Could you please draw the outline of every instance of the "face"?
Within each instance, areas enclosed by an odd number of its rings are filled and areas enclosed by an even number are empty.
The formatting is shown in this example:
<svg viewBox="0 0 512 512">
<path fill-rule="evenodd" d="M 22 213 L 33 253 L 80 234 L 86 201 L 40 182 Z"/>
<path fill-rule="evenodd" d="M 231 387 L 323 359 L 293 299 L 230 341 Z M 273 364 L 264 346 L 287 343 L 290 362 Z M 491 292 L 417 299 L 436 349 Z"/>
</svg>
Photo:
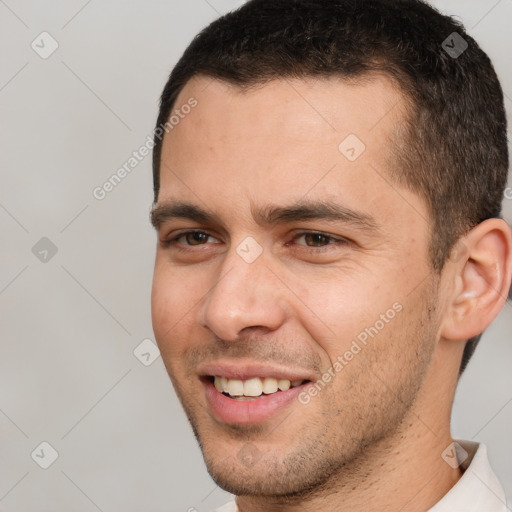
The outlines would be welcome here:
<svg viewBox="0 0 512 512">
<path fill-rule="evenodd" d="M 393 160 L 389 147 L 405 112 L 400 93 L 384 77 L 353 85 L 337 79 L 278 80 L 245 92 L 223 82 L 197 76 L 184 87 L 176 102 L 175 109 L 195 98 L 197 104 L 164 138 L 159 195 L 153 219 L 159 233 L 152 296 L 153 328 L 166 368 L 200 444 L 210 474 L 220 486 L 237 495 L 299 495 L 321 487 L 362 458 L 379 443 L 403 430 L 428 368 L 437 337 L 436 294 L 428 253 L 428 212 L 422 198 L 398 186 L 390 179 Z"/>
</svg>

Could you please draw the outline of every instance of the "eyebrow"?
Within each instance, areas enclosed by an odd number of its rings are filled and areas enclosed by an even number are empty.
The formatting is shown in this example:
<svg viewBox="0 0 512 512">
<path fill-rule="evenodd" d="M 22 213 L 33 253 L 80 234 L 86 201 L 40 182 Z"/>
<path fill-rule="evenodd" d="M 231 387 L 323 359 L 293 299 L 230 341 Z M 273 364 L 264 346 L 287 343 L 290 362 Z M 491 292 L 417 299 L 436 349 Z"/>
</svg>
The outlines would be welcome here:
<svg viewBox="0 0 512 512">
<path fill-rule="evenodd" d="M 261 225 L 269 226 L 300 221 L 323 220 L 353 224 L 365 231 L 373 232 L 378 230 L 379 224 L 372 215 L 351 209 L 337 203 L 327 200 L 320 201 L 300 201 L 287 206 L 267 205 L 259 209 L 251 208 L 251 212 L 256 222 Z M 188 219 L 198 223 L 223 225 L 221 219 L 215 214 L 195 204 L 176 200 L 162 202 L 154 206 L 150 214 L 152 226 L 158 230 L 164 222 L 176 218 Z"/>
</svg>

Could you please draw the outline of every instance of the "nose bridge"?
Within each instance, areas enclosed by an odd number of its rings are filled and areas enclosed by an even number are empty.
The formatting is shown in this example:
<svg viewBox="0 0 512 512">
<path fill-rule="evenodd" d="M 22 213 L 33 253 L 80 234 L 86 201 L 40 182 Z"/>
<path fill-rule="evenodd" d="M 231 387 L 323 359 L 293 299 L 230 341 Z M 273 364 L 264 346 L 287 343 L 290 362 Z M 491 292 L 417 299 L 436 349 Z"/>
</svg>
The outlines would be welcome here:
<svg viewBox="0 0 512 512">
<path fill-rule="evenodd" d="M 276 286 L 275 277 L 268 267 L 268 261 L 261 246 L 251 237 L 246 237 L 238 246 L 232 247 L 221 266 L 217 279 L 210 290 L 201 308 L 202 323 L 220 338 L 227 341 L 236 339 L 245 327 L 264 327 L 274 331 L 284 320 L 284 312 L 282 306 L 280 287 Z"/>
</svg>

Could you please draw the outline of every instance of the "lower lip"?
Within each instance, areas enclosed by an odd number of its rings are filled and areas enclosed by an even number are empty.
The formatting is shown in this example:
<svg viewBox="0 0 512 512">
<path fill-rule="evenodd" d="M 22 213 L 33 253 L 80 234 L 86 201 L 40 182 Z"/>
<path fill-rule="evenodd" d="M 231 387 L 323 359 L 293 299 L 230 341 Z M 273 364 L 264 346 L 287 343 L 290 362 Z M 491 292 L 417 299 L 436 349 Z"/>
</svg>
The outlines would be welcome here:
<svg viewBox="0 0 512 512">
<path fill-rule="evenodd" d="M 225 423 L 240 424 L 251 424 L 264 422 L 280 411 L 294 400 L 309 383 L 305 383 L 285 391 L 279 391 L 273 394 L 267 395 L 262 395 L 256 399 L 239 401 L 228 397 L 218 391 L 210 380 L 203 380 L 203 384 L 205 388 L 206 397 L 210 410 L 217 419 Z"/>
</svg>

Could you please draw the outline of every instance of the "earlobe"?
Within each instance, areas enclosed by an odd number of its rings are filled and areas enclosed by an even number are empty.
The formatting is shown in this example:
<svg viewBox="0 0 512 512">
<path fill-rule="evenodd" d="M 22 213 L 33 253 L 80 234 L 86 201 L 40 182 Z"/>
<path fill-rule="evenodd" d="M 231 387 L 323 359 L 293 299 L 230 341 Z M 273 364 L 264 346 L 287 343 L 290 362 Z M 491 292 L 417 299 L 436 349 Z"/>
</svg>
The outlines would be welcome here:
<svg viewBox="0 0 512 512">
<path fill-rule="evenodd" d="M 466 249 L 462 252 L 462 256 L 455 259 L 451 258 L 447 265 L 452 266 L 451 277 L 454 281 L 451 294 L 446 303 L 447 310 L 445 316 L 441 334 L 445 339 L 460 340 L 468 339 L 483 332 L 497 316 L 505 303 L 510 288 L 512 269 L 512 237 L 511 230 L 503 219 L 489 219 L 474 227 L 458 244 L 458 252 L 462 243 Z"/>
</svg>

